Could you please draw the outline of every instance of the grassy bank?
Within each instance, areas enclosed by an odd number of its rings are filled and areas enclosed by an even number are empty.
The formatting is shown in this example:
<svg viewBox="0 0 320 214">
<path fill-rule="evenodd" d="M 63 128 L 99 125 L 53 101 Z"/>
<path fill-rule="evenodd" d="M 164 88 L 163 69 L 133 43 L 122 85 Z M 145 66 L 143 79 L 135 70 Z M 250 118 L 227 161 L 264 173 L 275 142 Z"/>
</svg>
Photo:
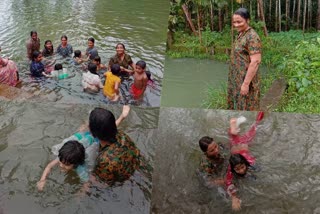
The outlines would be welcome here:
<svg viewBox="0 0 320 214">
<path fill-rule="evenodd" d="M 320 113 L 320 99 L 316 99 L 320 96 L 320 33 L 302 33 L 302 31 L 288 31 L 290 32 L 270 33 L 268 37 L 261 36 L 263 46 L 262 65 L 266 67 L 269 72 L 262 77 L 262 96 L 269 88 L 273 80 L 280 77 L 284 77 L 287 81 L 289 85 L 288 91 L 283 97 L 280 103 L 274 111 L 296 112 L 307 113 Z M 183 58 L 187 57 L 196 58 L 209 58 L 215 60 L 228 62 L 231 44 L 230 30 L 220 33 L 207 30 L 202 33 L 202 39 L 201 44 L 199 37 L 191 36 L 177 31 L 174 36 L 174 43 L 166 53 L 173 58 Z M 208 88 L 208 97 L 203 106 L 209 108 L 226 108 L 226 85 L 222 85 L 221 89 L 212 88 Z M 259 35 L 263 33 L 258 31 Z"/>
</svg>

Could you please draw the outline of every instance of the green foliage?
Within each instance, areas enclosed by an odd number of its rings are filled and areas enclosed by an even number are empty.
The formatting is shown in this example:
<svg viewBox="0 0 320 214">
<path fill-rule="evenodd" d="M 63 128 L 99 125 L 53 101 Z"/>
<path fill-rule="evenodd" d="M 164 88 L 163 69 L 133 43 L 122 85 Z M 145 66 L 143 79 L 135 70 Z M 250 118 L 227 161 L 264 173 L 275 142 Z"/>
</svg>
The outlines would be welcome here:
<svg viewBox="0 0 320 214">
<path fill-rule="evenodd" d="M 207 99 L 203 101 L 202 106 L 202 107 L 212 109 L 227 109 L 227 87 L 226 83 L 223 83 L 220 88 L 221 89 L 218 89 L 215 87 L 209 85 L 207 91 Z"/>
</svg>

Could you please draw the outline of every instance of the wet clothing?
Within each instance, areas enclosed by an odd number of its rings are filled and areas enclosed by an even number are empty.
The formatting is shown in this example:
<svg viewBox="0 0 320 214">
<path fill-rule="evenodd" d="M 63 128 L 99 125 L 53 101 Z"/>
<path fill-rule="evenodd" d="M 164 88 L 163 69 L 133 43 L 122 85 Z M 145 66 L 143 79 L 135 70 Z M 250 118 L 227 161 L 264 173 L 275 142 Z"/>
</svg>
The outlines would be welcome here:
<svg viewBox="0 0 320 214">
<path fill-rule="evenodd" d="M 77 166 L 77 168 L 75 168 L 75 170 L 79 177 L 82 182 L 86 182 L 89 181 L 89 174 L 93 169 L 95 165 L 95 161 L 97 156 L 98 156 L 99 145 L 99 141 L 90 134 L 90 132 L 77 132 L 68 138 L 64 139 L 63 142 L 52 147 L 52 150 L 53 154 L 58 156 L 59 152 L 59 151 L 64 144 L 70 140 L 77 141 L 83 145 L 85 149 L 85 156 L 86 154 L 85 160 L 85 164 Z"/>
<path fill-rule="evenodd" d="M 41 77 L 43 76 L 42 72 L 45 72 L 45 67 L 43 63 L 41 62 L 32 61 L 30 65 L 30 68 L 31 76 L 36 77 Z"/>
<path fill-rule="evenodd" d="M 64 57 L 71 57 L 73 53 L 73 49 L 71 45 L 69 44 L 68 43 L 66 47 L 62 47 L 61 43 L 58 47 L 56 52 L 60 55 Z"/>
<path fill-rule="evenodd" d="M 19 78 L 18 73 L 18 69 L 14 61 L 8 59 L 1 58 L 0 56 L 0 60 L 2 59 L 2 65 L 0 62 L 0 82 L 1 84 L 5 84 L 11 86 L 15 86 L 18 84 Z"/>
<path fill-rule="evenodd" d="M 98 52 L 96 48 L 94 47 L 92 48 L 87 48 L 86 50 L 86 54 L 88 57 L 90 53 L 90 60 L 93 60 L 97 55 L 98 57 Z"/>
<path fill-rule="evenodd" d="M 116 82 L 119 82 L 119 88 L 120 86 L 121 78 L 117 76 L 113 74 L 112 73 L 111 71 L 107 71 L 106 74 L 106 79 L 105 84 L 103 89 L 104 95 L 111 99 L 115 96 L 115 86 Z"/>
<path fill-rule="evenodd" d="M 36 41 L 35 41 L 31 38 L 29 39 L 28 40 L 26 44 L 27 50 L 27 56 L 31 61 L 33 58 L 33 52 L 36 51 L 40 51 L 40 40 L 38 37 Z"/>
<path fill-rule="evenodd" d="M 83 73 L 82 80 L 82 85 L 85 90 L 88 89 L 99 91 L 101 86 L 103 86 L 100 79 L 99 75 L 94 74 L 88 71 L 89 72 Z"/>
<path fill-rule="evenodd" d="M 54 54 L 54 50 L 53 49 L 49 49 L 45 48 L 42 50 L 42 53 L 43 57 L 49 57 L 53 55 Z"/>
<path fill-rule="evenodd" d="M 144 91 L 143 89 L 139 89 L 133 84 L 132 84 L 130 89 L 130 93 L 131 93 L 134 99 L 138 99 L 143 95 Z"/>
<path fill-rule="evenodd" d="M 140 165 L 140 152 L 128 135 L 123 132 L 118 130 L 116 136 L 111 145 L 107 145 L 103 147 L 100 145 L 99 154 L 97 158 L 97 163 L 96 167 L 94 171 L 95 175 L 101 180 L 109 184 L 113 184 L 115 182 L 122 182 L 128 179 Z"/>
<path fill-rule="evenodd" d="M 252 141 L 256 134 L 256 130 L 258 123 L 262 120 L 264 116 L 264 112 L 259 112 L 257 116 L 256 121 L 247 132 L 243 135 L 235 135 L 231 134 L 229 129 L 230 149 L 233 147 L 231 146 L 233 146 L 241 144 L 248 144 Z M 227 192 L 230 196 L 234 194 L 237 190 L 233 183 L 233 177 L 234 177 L 229 164 L 227 171 L 226 178 L 225 183 L 226 181 L 226 186 Z M 239 154 L 243 156 L 248 162 L 250 164 L 249 168 L 253 169 L 256 167 L 254 167 L 256 160 L 254 156 L 247 150 L 241 150 L 231 153 L 232 154 Z"/>
<path fill-rule="evenodd" d="M 219 157 L 215 158 L 216 159 L 209 158 L 205 155 L 203 155 L 201 160 L 200 165 L 199 171 L 209 176 L 216 175 L 220 176 L 224 168 L 224 166 L 227 160 L 226 159 L 227 155 L 226 154 L 226 150 L 224 146 L 220 143 L 218 143 L 219 149 Z"/>
<path fill-rule="evenodd" d="M 227 99 L 228 109 L 233 110 L 244 110 L 253 111 L 259 109 L 260 95 L 260 75 L 258 71 L 253 78 L 249 86 L 249 90 L 248 95 L 244 96 L 240 94 L 242 84 L 245 78 L 250 62 L 250 55 L 261 53 L 261 41 L 257 33 L 250 27 L 248 30 L 241 34 L 239 34 L 238 38 L 235 40 L 231 55 L 231 61 L 229 73 L 228 78 L 228 97 Z"/>
<path fill-rule="evenodd" d="M 109 67 L 112 68 L 110 67 L 114 64 L 118 64 L 123 67 L 127 69 L 129 68 L 129 64 L 130 66 L 133 62 L 130 55 L 129 55 L 125 53 L 124 58 L 122 61 L 121 59 L 117 54 L 112 57 L 109 62 Z M 125 79 L 129 78 L 129 74 L 126 72 L 120 72 L 120 77 L 122 80 Z"/>
</svg>

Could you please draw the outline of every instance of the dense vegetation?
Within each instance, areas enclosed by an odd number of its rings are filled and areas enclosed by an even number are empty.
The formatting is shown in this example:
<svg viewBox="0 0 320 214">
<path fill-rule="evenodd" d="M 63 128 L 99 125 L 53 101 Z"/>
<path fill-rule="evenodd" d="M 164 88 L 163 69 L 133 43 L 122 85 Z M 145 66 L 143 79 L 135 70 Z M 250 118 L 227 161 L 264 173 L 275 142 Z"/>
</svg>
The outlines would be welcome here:
<svg viewBox="0 0 320 214">
<path fill-rule="evenodd" d="M 167 54 L 172 57 L 176 57 L 211 58 L 217 60 L 228 61 L 232 42 L 234 37 L 231 25 L 230 27 L 232 10 L 241 6 L 250 8 L 252 16 L 252 20 L 250 24 L 258 33 L 262 39 L 263 49 L 262 63 L 268 72 L 263 74 L 262 93 L 264 93 L 275 79 L 282 77 L 286 78 L 289 87 L 282 100 L 275 110 L 278 111 L 310 113 L 320 112 L 320 90 L 320 35 L 316 29 L 319 29 L 319 15 L 320 11 L 314 10 L 319 8 L 320 0 L 295 0 L 297 1 L 277 0 L 264 1 L 260 6 L 258 1 L 245 1 L 240 4 L 236 1 L 210 0 L 202 0 L 197 1 L 171 1 L 171 14 L 169 19 L 168 42 Z M 209 108 L 226 108 L 226 85 L 223 85 L 220 90 L 212 88 L 208 88 L 208 98 L 203 105 Z M 268 13 L 264 12 L 263 8 L 268 8 Z M 274 15 L 280 16 L 281 20 L 277 17 Z"/>
</svg>

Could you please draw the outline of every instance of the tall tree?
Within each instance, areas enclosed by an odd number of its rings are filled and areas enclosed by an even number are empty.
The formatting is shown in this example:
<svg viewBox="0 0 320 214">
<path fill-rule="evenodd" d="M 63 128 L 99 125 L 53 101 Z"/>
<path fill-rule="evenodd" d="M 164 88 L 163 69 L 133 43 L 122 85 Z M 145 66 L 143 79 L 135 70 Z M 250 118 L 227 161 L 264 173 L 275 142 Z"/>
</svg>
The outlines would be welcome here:
<svg viewBox="0 0 320 214">
<path fill-rule="evenodd" d="M 298 0 L 297 15 L 297 29 L 299 29 L 300 23 L 300 18 L 301 4 L 301 0 Z"/>
<path fill-rule="evenodd" d="M 263 23 L 264 21 L 264 26 L 263 28 L 265 37 L 266 36 L 268 36 L 267 28 L 266 26 L 264 12 L 263 4 L 262 0 L 258 0 L 258 4 L 260 13 L 260 19 Z"/>
<path fill-rule="evenodd" d="M 303 27 L 302 25 L 303 29 L 303 32 L 305 32 L 306 17 L 307 5 L 307 0 L 304 0 L 304 4 L 303 17 Z"/>
<path fill-rule="evenodd" d="M 281 17 L 282 19 L 281 6 L 281 0 L 279 0 L 279 6 L 278 4 L 279 8 L 279 15 L 278 13 L 279 17 L 278 16 L 279 19 L 279 32 L 281 32 L 281 19 L 282 21 Z"/>
<path fill-rule="evenodd" d="M 192 21 L 190 13 L 189 13 L 187 5 L 184 3 L 181 5 L 182 8 L 188 23 L 190 28 L 191 28 L 192 31 L 194 35 L 197 35 L 197 32 Z"/>
<path fill-rule="evenodd" d="M 289 19 L 289 11 L 290 9 L 289 0 L 286 0 L 286 4 L 285 15 L 286 20 L 285 31 L 288 31 Z"/>
<path fill-rule="evenodd" d="M 320 0 L 318 0 L 318 4 L 317 17 L 317 30 L 320 31 Z"/>
</svg>

